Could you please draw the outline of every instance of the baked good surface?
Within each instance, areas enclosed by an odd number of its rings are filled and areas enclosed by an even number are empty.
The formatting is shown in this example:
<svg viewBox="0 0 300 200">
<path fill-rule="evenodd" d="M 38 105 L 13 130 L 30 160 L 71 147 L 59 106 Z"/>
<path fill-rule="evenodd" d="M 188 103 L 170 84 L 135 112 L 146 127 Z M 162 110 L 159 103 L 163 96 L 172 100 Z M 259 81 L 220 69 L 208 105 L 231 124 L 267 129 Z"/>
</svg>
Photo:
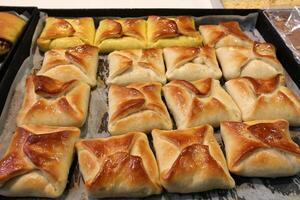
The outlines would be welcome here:
<svg viewBox="0 0 300 200">
<path fill-rule="evenodd" d="M 122 18 L 118 19 L 105 19 L 100 21 L 99 26 L 96 32 L 95 41 L 95 45 L 99 47 L 100 52 L 105 53 L 110 52 L 115 50 L 134 49 L 141 49 L 147 47 L 146 26 L 146 20 L 139 18 Z"/>
<path fill-rule="evenodd" d="M 153 82 L 151 83 L 146 83 L 132 84 L 125 86 L 112 85 L 109 89 L 108 100 L 108 109 L 109 115 L 108 128 L 109 132 L 113 135 L 118 134 L 123 134 L 127 132 L 134 131 L 139 131 L 149 133 L 155 128 L 162 129 L 172 129 L 172 123 L 168 111 L 161 98 L 161 84 L 157 82 Z"/>
<path fill-rule="evenodd" d="M 163 49 L 167 70 L 166 75 L 168 80 L 182 80 L 193 81 L 198 80 L 204 78 L 208 78 L 221 79 L 222 73 L 218 65 L 216 56 L 215 51 L 212 47 L 205 46 L 205 47 L 169 47 Z"/>
<path fill-rule="evenodd" d="M 213 189 L 227 189 L 235 187 L 235 183 L 230 175 L 226 165 L 226 161 L 222 152 L 214 136 L 213 129 L 210 125 L 203 125 L 203 126 L 186 129 L 166 131 L 156 129 L 152 131 L 153 141 L 154 146 L 159 167 L 161 184 L 170 192 L 186 193 L 207 191 Z"/>
<path fill-rule="evenodd" d="M 78 155 L 80 170 L 83 176 L 86 188 L 90 196 L 97 197 L 143 197 L 155 194 L 159 194 L 161 191 L 158 169 L 155 158 L 150 148 L 146 135 L 140 132 L 132 132 L 119 136 L 115 136 L 107 138 L 89 139 L 82 140 L 76 143 L 76 147 Z"/>
<path fill-rule="evenodd" d="M 256 79 L 249 77 L 244 77 L 227 81 L 225 84 L 226 89 L 231 96 L 239 107 L 242 113 L 242 117 L 243 121 L 257 120 L 270 119 L 286 119 L 291 125 L 296 126 L 300 126 L 300 102 L 299 98 L 293 91 L 288 88 L 284 86 L 284 77 L 280 75 L 275 76 L 275 77 L 267 79 Z"/>
<path fill-rule="evenodd" d="M 165 68 L 161 49 L 141 49 L 137 50 L 128 50 L 114 51 L 108 55 L 109 71 L 109 76 L 106 83 L 111 84 L 126 85 L 131 83 L 152 82 L 156 81 L 162 83 L 166 82 L 165 72 Z"/>
<path fill-rule="evenodd" d="M 194 127 L 204 124 L 209 124 L 215 127 L 219 127 L 220 121 L 226 120 L 230 120 L 241 121 L 241 115 L 240 111 L 237 106 L 232 99 L 221 86 L 219 81 L 208 78 L 190 82 L 182 80 L 175 80 L 170 82 L 163 87 L 163 91 L 165 99 L 166 99 L 167 105 L 175 120 L 178 129 Z"/>
<path fill-rule="evenodd" d="M 45 22 L 45 26 L 41 34 L 37 40 L 37 44 L 40 50 L 44 52 L 51 49 L 63 48 L 67 48 L 85 44 L 93 45 L 94 41 L 95 33 L 94 19 L 90 17 L 74 18 L 62 19 L 64 18 L 47 17 Z"/>
<path fill-rule="evenodd" d="M 246 76 L 257 78 L 269 78 L 274 76 L 278 74 L 284 74 L 282 65 L 279 61 L 276 56 L 276 52 L 275 48 L 272 44 L 266 43 L 258 43 L 254 42 L 252 47 L 222 47 L 217 49 L 216 52 L 220 65 L 222 69 L 224 78 L 228 80 L 239 77 Z"/>
<path fill-rule="evenodd" d="M 243 122 L 221 122 L 221 133 L 225 146 L 226 156 L 229 170 L 233 173 L 241 176 L 258 177 L 277 177 L 294 175 L 300 172 L 300 149 L 298 145 L 292 141 L 289 131 L 289 123 L 285 120 L 280 119 L 276 120 L 262 120 Z"/>
<path fill-rule="evenodd" d="M 199 26 L 199 30 L 203 38 L 203 40 L 204 44 L 212 47 L 217 48 L 227 46 L 237 46 L 248 47 L 252 46 L 253 41 L 242 31 L 238 22 L 232 21 L 228 21 L 230 22 L 222 22 L 217 25 L 201 25 Z"/>
<path fill-rule="evenodd" d="M 73 158 L 74 145 L 80 134 L 80 129 L 73 127 L 53 127 L 34 125 L 26 126 L 17 127 L 9 146 L 4 156 L 0 161 L 0 194 L 6 196 L 11 196 L 15 197 L 19 196 L 26 197 L 47 197 L 54 198 L 60 196 L 63 192 L 67 183 L 68 175 Z"/>
<path fill-rule="evenodd" d="M 23 103 L 18 115 L 17 120 L 17 125 L 30 124 L 60 126 L 73 126 L 80 127 L 84 124 L 87 114 L 90 92 L 90 87 L 85 83 L 74 80 L 64 82 L 44 76 L 39 76 L 29 75 L 26 79 L 24 97 Z"/>
<path fill-rule="evenodd" d="M 173 46 L 181 46 L 196 47 L 202 45 L 202 38 L 199 32 L 195 29 L 195 25 L 194 20 L 192 16 L 181 16 L 173 17 L 153 16 L 149 16 L 147 22 L 147 30 L 148 46 L 150 47 L 161 48 Z"/>
<path fill-rule="evenodd" d="M 63 81 L 69 81 L 75 79 L 87 83 L 92 86 L 96 86 L 96 77 L 98 65 L 98 48 L 93 46 L 87 45 L 80 45 L 75 47 L 71 47 L 67 49 L 53 49 L 46 52 L 44 58 L 42 66 L 40 70 L 36 75 L 41 75 L 57 79 Z"/>
</svg>

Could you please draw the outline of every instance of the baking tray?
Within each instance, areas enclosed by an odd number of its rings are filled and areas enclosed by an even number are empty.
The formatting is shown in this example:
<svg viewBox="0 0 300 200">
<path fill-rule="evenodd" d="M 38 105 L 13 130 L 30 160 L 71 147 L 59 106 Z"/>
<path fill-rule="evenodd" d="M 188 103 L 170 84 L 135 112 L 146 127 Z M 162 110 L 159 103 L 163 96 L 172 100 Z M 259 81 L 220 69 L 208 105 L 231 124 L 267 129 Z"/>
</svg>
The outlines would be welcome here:
<svg viewBox="0 0 300 200">
<path fill-rule="evenodd" d="M 245 16 L 251 13 L 257 13 L 257 22 L 255 27 L 266 41 L 272 43 L 276 46 L 278 57 L 295 83 L 299 85 L 299 81 L 296 76 L 300 74 L 293 66 L 296 62 L 293 56 L 288 57 L 288 49 L 276 32 L 272 26 L 264 16 L 261 10 L 229 10 L 191 9 L 187 10 L 179 9 L 89 9 L 67 10 L 40 10 L 46 13 L 50 16 L 65 17 L 80 17 L 84 16 L 99 17 L 107 17 L 111 16 L 126 17 L 137 17 L 151 15 L 190 15 L 198 17 L 212 15 L 236 15 Z M 146 199 L 218 199 L 222 200 L 229 199 L 255 199 L 259 200 L 266 199 L 274 199 L 290 200 L 299 199 L 300 191 L 300 178 L 299 174 L 295 176 L 275 179 L 259 178 L 246 178 L 233 176 L 236 182 L 236 188 L 231 190 L 215 190 L 201 193 L 183 194 L 177 194 L 164 192 L 163 194 L 149 197 Z M 74 161 L 70 173 L 69 182 L 64 195 L 58 199 L 87 199 L 86 194 L 82 193 L 83 189 L 82 180 L 78 174 L 78 165 Z M 83 138 L 88 133 L 95 133 L 93 137 L 101 137 L 97 130 L 104 134 L 107 130 L 106 124 L 101 122 L 107 121 L 107 114 L 104 110 L 99 110 L 100 115 L 90 112 L 85 126 L 81 128 Z M 90 109 L 97 110 L 100 104 L 107 104 L 107 98 L 98 98 L 97 97 L 97 90 L 93 90 L 91 96 Z M 13 84 L 12 89 L 17 83 L 19 78 L 27 72 L 24 66 L 33 65 L 30 60 L 33 58 L 28 58 L 24 63 Z M 97 118 L 100 122 L 100 126 L 95 129 L 89 126 L 90 119 Z M 16 105 L 14 111 L 8 114 L 7 121 L 14 121 L 18 108 Z M 22 88 L 22 83 L 14 91 L 10 91 L 10 96 L 17 95 Z M 107 66 L 105 59 L 100 63 L 100 67 Z M 98 94 L 102 97 L 106 95 L 107 90 L 101 90 L 104 94 Z M 11 136 L 2 134 L 0 139 Z M 11 133 L 14 128 L 13 123 L 10 131 L 4 133 Z M 298 136 L 296 142 L 300 145 L 300 137 Z M 0 128 L 1 134 L 5 131 L 2 126 Z M 220 135 L 216 129 L 216 138 Z M 102 82 L 99 87 L 106 87 Z M 7 143 L 2 143 L 2 147 L 7 145 Z M 106 75 L 100 74 L 101 79 Z M 1 120 L 4 120 L 2 112 Z M 16 103 L 12 100 L 11 104 Z"/>
</svg>

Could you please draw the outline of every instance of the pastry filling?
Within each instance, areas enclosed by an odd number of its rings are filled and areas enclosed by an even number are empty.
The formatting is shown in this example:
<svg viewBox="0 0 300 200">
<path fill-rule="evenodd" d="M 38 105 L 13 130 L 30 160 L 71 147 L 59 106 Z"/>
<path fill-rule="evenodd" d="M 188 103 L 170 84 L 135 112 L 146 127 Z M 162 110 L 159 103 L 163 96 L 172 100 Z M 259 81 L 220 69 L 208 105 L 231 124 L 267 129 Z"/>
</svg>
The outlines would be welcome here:
<svg viewBox="0 0 300 200">
<path fill-rule="evenodd" d="M 5 53 L 8 52 L 12 45 L 12 43 L 3 39 L 0 39 L 0 55 Z"/>
</svg>

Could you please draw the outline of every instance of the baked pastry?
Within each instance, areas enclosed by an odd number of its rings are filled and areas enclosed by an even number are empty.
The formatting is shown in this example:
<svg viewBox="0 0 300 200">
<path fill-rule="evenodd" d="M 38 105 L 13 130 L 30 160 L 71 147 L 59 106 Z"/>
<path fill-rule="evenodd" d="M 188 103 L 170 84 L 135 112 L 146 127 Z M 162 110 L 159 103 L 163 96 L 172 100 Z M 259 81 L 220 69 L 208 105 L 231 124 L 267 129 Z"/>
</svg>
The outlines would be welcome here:
<svg viewBox="0 0 300 200">
<path fill-rule="evenodd" d="M 64 82 L 44 76 L 39 76 L 29 75 L 26 80 L 25 91 L 23 103 L 18 115 L 17 120 L 17 125 L 28 124 L 46 125 L 55 126 L 73 126 L 80 127 L 84 124 L 87 114 L 90 92 L 90 87 L 85 83 L 74 80 Z"/>
<path fill-rule="evenodd" d="M 53 127 L 34 125 L 17 127 L 10 144 L 4 156 L 0 161 L 0 194 L 4 196 L 11 196 L 15 197 L 19 196 L 26 197 L 47 197 L 52 198 L 59 197 L 63 192 L 66 186 L 69 170 L 73 159 L 74 145 L 80 134 L 80 129 L 73 127 Z"/>
<path fill-rule="evenodd" d="M 225 146 L 226 156 L 229 170 L 233 173 L 241 176 L 258 177 L 278 177 L 295 175 L 300 172 L 300 149 L 298 145 L 292 141 L 289 132 L 289 123 L 285 120 L 280 119 L 276 120 L 263 120 L 244 122 L 221 122 L 221 133 Z"/>
<path fill-rule="evenodd" d="M 108 100 L 109 107 L 108 109 L 109 115 L 108 128 L 109 132 L 113 135 L 118 134 L 123 134 L 132 131 L 139 131 L 149 133 L 155 128 L 162 129 L 172 129 L 172 123 L 168 111 L 161 98 L 161 84 L 156 82 L 151 83 L 142 83 L 132 84 L 125 86 L 112 85 L 109 89 Z"/>
<path fill-rule="evenodd" d="M 253 42 L 241 29 L 238 22 L 232 21 L 228 21 L 230 22 L 222 22 L 217 25 L 201 25 L 199 26 L 199 30 L 202 36 L 203 36 L 204 44 L 216 48 L 228 46 L 234 46 L 251 47 Z"/>
<path fill-rule="evenodd" d="M 276 57 L 275 47 L 271 44 L 267 43 L 258 43 L 254 42 L 252 47 L 222 47 L 217 49 L 216 52 L 220 65 L 222 69 L 224 78 L 228 80 L 235 78 L 244 76 L 248 76 L 256 78 L 266 78 L 274 76 L 278 74 L 283 74 L 283 68 L 281 64 Z"/>
<path fill-rule="evenodd" d="M 101 53 L 106 53 L 111 52 L 115 50 L 134 49 L 141 49 L 147 47 L 146 26 L 146 20 L 139 18 L 125 18 L 121 19 L 105 19 L 100 21 L 99 26 L 96 32 L 95 41 L 95 45 L 99 47 Z"/>
<path fill-rule="evenodd" d="M 37 40 L 37 44 L 40 50 L 44 52 L 51 49 L 63 48 L 67 48 L 85 44 L 93 45 L 94 41 L 95 33 L 94 19 L 90 17 L 74 18 L 65 19 L 52 17 L 47 17 L 45 26 L 41 34 Z"/>
<path fill-rule="evenodd" d="M 1 26 L 0 33 L 0 56 L 3 55 L 9 51 L 12 46 L 17 40 L 18 37 L 21 33 L 26 23 L 25 20 L 18 16 L 14 14 L 7 12 L 0 12 L 0 22 Z"/>
<path fill-rule="evenodd" d="M 169 47 L 164 49 L 164 56 L 166 64 L 167 70 L 166 75 L 168 80 L 184 80 L 191 81 L 198 80 L 204 78 L 208 78 L 221 79 L 222 73 L 218 65 L 216 57 L 215 50 L 210 47 L 206 46 L 201 48 L 195 47 Z"/>
<path fill-rule="evenodd" d="M 200 192 L 215 189 L 226 189 L 233 188 L 235 185 L 234 179 L 230 176 L 224 156 L 214 136 L 213 129 L 210 125 L 205 125 L 187 129 L 166 131 L 156 129 L 152 131 L 153 142 L 159 167 L 161 185 L 170 192 L 185 193 L 196 192 Z"/>
<path fill-rule="evenodd" d="M 165 72 L 165 68 L 161 49 L 143 49 L 145 50 L 139 49 L 141 50 L 128 50 L 114 51 L 108 55 L 109 71 L 109 76 L 106 83 L 111 84 L 126 85 L 131 83 L 144 82 L 153 82 L 157 81 L 158 82 L 165 83 L 166 81 Z"/>
<path fill-rule="evenodd" d="M 195 29 L 195 25 L 194 20 L 192 16 L 181 16 L 173 17 L 153 16 L 149 16 L 147 22 L 147 30 L 148 46 L 150 47 L 161 48 L 173 46 L 179 46 L 196 47 L 202 45 L 202 38 L 199 32 Z"/>
<path fill-rule="evenodd" d="M 168 107 L 174 118 L 178 129 L 194 127 L 204 124 L 209 124 L 215 127 L 219 127 L 221 121 L 226 120 L 230 120 L 241 121 L 241 115 L 240 111 L 237 106 L 229 95 L 225 91 L 221 86 L 219 81 L 208 78 L 190 82 L 182 80 L 174 80 L 170 82 L 163 87 L 163 91 Z"/>
<path fill-rule="evenodd" d="M 85 82 L 92 86 L 96 86 L 96 76 L 98 65 L 98 48 L 88 45 L 78 45 L 80 46 L 73 47 L 66 49 L 53 49 L 46 52 L 43 63 L 41 69 L 36 75 L 41 75 L 57 79 L 63 81 L 69 81 L 75 79 Z"/>
<path fill-rule="evenodd" d="M 150 148 L 146 135 L 140 132 L 132 132 L 124 135 L 98 139 L 85 139 L 76 143 L 80 170 L 83 176 L 86 188 L 90 196 L 101 198 L 108 197 L 143 197 L 160 193 L 161 189 L 157 164 L 154 156 Z"/>
<path fill-rule="evenodd" d="M 225 83 L 226 90 L 227 90 L 239 107 L 242 113 L 242 117 L 243 121 L 257 120 L 270 119 L 286 119 L 291 125 L 296 126 L 300 126 L 300 99 L 288 88 L 284 86 L 284 79 L 282 75 L 278 75 L 274 77 L 269 79 L 256 79 L 248 77 L 244 77 L 236 79 L 233 79 Z"/>
</svg>

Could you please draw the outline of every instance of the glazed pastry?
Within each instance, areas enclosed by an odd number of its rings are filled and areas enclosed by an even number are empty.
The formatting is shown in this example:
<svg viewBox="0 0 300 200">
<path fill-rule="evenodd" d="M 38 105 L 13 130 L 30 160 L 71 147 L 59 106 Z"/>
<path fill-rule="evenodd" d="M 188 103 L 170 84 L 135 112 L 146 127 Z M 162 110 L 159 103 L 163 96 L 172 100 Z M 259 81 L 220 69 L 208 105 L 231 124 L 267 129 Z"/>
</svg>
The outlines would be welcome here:
<svg viewBox="0 0 300 200">
<path fill-rule="evenodd" d="M 292 141 L 289 132 L 289 123 L 285 120 L 280 119 L 276 120 L 263 120 L 244 122 L 221 122 L 221 133 L 225 146 L 226 156 L 229 170 L 233 173 L 241 176 L 256 177 L 272 177 L 272 178 L 285 176 L 289 176 L 297 174 L 300 172 L 300 149 L 298 145 Z"/>
<path fill-rule="evenodd" d="M 0 194 L 4 196 L 20 197 L 44 197 L 55 198 L 60 196 L 63 192 L 66 186 L 70 167 L 73 159 L 74 145 L 80 134 L 80 129 L 73 127 L 59 127 L 37 126 L 33 125 L 18 127 L 12 137 L 11 142 L 4 156 L 0 161 Z"/>
<path fill-rule="evenodd" d="M 80 127 L 84 124 L 87 114 L 90 92 L 90 87 L 85 83 L 74 80 L 64 82 L 44 76 L 39 76 L 29 75 L 26 80 L 25 91 L 23 103 L 17 118 L 17 123 L 19 126 L 25 124 L 47 125 L 54 126 L 73 126 Z"/>
<path fill-rule="evenodd" d="M 275 47 L 271 44 L 267 43 L 258 43 L 254 42 L 252 47 L 247 48 L 243 47 L 222 47 L 217 49 L 216 51 L 219 62 L 222 69 L 224 78 L 228 80 L 239 77 L 248 76 L 255 78 L 267 78 L 272 77 L 278 74 L 283 74 L 283 68 L 281 64 L 276 57 Z"/>
<path fill-rule="evenodd" d="M 36 75 L 41 75 L 57 79 L 61 81 L 69 81 L 75 79 L 87 83 L 92 86 L 96 86 L 96 76 L 98 64 L 98 48 L 88 45 L 82 45 L 78 46 L 65 49 L 55 49 L 47 51 L 45 54 L 44 60 L 41 69 Z"/>
<path fill-rule="evenodd" d="M 148 46 L 150 47 L 161 48 L 173 46 L 179 46 L 196 47 L 202 45 L 202 38 L 199 33 L 195 28 L 195 25 L 193 17 L 189 16 L 166 17 L 158 16 L 149 16 L 147 22 L 147 28 Z"/>
<path fill-rule="evenodd" d="M 234 187 L 235 183 L 228 170 L 224 156 L 214 136 L 213 129 L 210 125 L 204 125 L 203 126 L 186 129 L 166 131 L 156 129 L 152 131 L 153 142 L 159 167 L 160 179 L 162 186 L 167 189 L 168 192 L 185 193 L 196 192 L 200 192 L 215 189 L 229 189 Z"/>
<path fill-rule="evenodd" d="M 198 80 L 203 78 L 207 78 L 220 79 L 222 75 L 222 73 L 218 65 L 216 57 L 215 50 L 210 47 L 206 46 L 201 48 L 195 47 L 169 47 L 164 49 L 164 56 L 166 64 L 167 70 L 166 76 L 168 80 L 184 80 L 191 81 Z"/>
<path fill-rule="evenodd" d="M 237 106 L 229 95 L 225 91 L 221 86 L 218 80 L 214 80 L 210 78 L 190 82 L 182 80 L 174 80 L 170 82 L 163 87 L 163 91 L 168 107 L 174 118 L 178 129 L 194 127 L 204 124 L 209 124 L 215 127 L 219 127 L 220 121 L 227 120 L 232 120 L 241 121 L 241 115 L 240 111 Z"/>
<path fill-rule="evenodd" d="M 0 33 L 0 56 L 3 55 L 9 51 L 13 44 L 17 41 L 18 37 L 21 33 L 26 23 L 25 20 L 20 17 L 8 12 L 0 12 L 0 26 L 1 24 Z"/>
<path fill-rule="evenodd" d="M 44 52 L 52 49 L 67 48 L 85 44 L 93 45 L 94 41 L 95 33 L 94 19 L 90 17 L 84 17 L 80 18 L 66 19 L 51 17 L 47 17 L 45 26 L 41 34 L 37 40 L 37 45 L 39 46 L 40 50 Z"/>
<path fill-rule="evenodd" d="M 141 50 L 128 50 L 114 51 L 108 55 L 109 71 L 109 76 L 106 83 L 111 84 L 126 85 L 131 83 L 144 82 L 153 82 L 157 81 L 158 82 L 165 83 L 166 81 L 165 72 L 165 68 L 161 49 L 147 49 Z"/>
<path fill-rule="evenodd" d="M 199 26 L 199 30 L 202 36 L 203 36 L 204 44 L 208 45 L 208 46 L 216 48 L 228 46 L 236 46 L 247 47 L 251 47 L 253 42 L 241 29 L 239 23 L 234 21 L 231 21 L 227 22 L 222 22 L 217 25 L 203 25 Z"/>
<path fill-rule="evenodd" d="M 147 47 L 146 28 L 146 22 L 144 19 L 136 18 L 124 18 L 122 19 L 105 19 L 100 21 L 99 26 L 96 32 L 95 41 L 95 45 L 99 47 L 101 53 L 106 53 L 111 52 L 115 50 L 134 49 L 141 49 Z"/>
<path fill-rule="evenodd" d="M 162 129 L 172 129 L 172 123 L 168 111 L 161 98 L 161 84 L 156 82 L 151 83 L 142 83 L 132 84 L 125 86 L 112 85 L 109 89 L 108 100 L 109 107 L 108 109 L 109 115 L 108 128 L 109 132 L 113 135 L 119 134 L 123 134 L 132 131 L 139 131 L 149 133 L 155 128 Z"/>
<path fill-rule="evenodd" d="M 150 148 L 146 135 L 140 132 L 132 132 L 124 135 L 111 137 L 107 138 L 87 139 L 82 140 L 76 143 L 80 170 L 83 176 L 86 188 L 90 196 L 99 198 L 110 197 L 143 197 L 161 193 L 158 169 L 155 158 Z"/>
<path fill-rule="evenodd" d="M 225 83 L 226 90 L 227 90 L 239 107 L 242 113 L 242 117 L 243 121 L 257 120 L 270 119 L 280 119 L 278 118 L 286 119 L 291 125 L 296 126 L 300 126 L 300 99 L 288 88 L 284 86 L 284 79 L 282 75 L 278 75 L 269 79 L 256 79 L 248 77 L 244 77 L 236 79 L 233 79 Z"/>
</svg>

